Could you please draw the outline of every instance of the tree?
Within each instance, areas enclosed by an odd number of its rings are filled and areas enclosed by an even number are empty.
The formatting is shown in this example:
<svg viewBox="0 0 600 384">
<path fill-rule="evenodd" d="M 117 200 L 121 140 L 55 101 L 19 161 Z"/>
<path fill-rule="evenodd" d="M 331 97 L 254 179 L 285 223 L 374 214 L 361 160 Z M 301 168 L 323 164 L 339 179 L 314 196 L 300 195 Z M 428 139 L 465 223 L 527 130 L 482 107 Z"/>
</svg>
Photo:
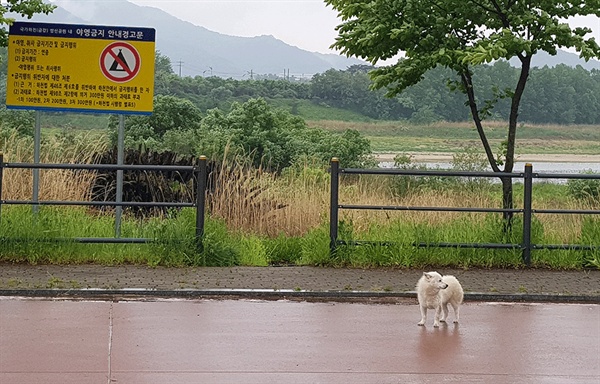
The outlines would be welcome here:
<svg viewBox="0 0 600 384">
<path fill-rule="evenodd" d="M 533 121 L 544 124 L 600 124 L 600 71 L 596 70 L 589 72 L 580 66 L 573 68 L 560 64 L 553 68 L 544 67 L 532 70 L 528 86 L 522 104 L 522 117 L 528 121 Z M 560 110 L 560 114 L 555 113 Z"/>
<path fill-rule="evenodd" d="M 172 64 L 170 59 L 169 57 L 162 54 L 157 50 L 155 53 L 155 73 L 160 73 L 173 74 Z"/>
<path fill-rule="evenodd" d="M 34 14 L 42 13 L 47 15 L 53 11 L 56 7 L 56 6 L 50 4 L 46 4 L 43 0 L 9 0 L 5 3 L 0 4 L 0 26 L 10 25 L 16 20 L 13 18 L 4 16 L 7 13 L 15 13 L 27 18 L 31 19 Z M 0 28 L 0 46 L 5 47 L 8 45 L 8 29 Z"/>
<path fill-rule="evenodd" d="M 34 135 L 33 129 L 35 121 L 35 117 L 33 111 L 15 110 L 9 110 L 4 107 L 0 108 L 0 137 L 7 137 L 14 133 L 20 137 L 33 137 Z"/>
<path fill-rule="evenodd" d="M 384 91 L 376 92 L 370 91 L 371 80 L 369 79 L 368 72 L 375 67 L 363 65 L 354 65 L 343 71 L 341 70 L 330 69 L 323 73 L 314 75 L 311 82 L 311 86 L 312 96 L 319 99 L 331 106 L 350 110 L 372 118 L 396 119 L 409 117 L 412 111 L 404 106 L 401 100 L 394 98 L 386 98 Z"/>
<path fill-rule="evenodd" d="M 216 153 L 223 154 L 229 150 L 232 155 L 244 155 L 250 157 L 254 166 L 263 166 L 275 170 L 279 170 L 289 165 L 295 154 L 295 139 L 306 127 L 304 121 L 284 110 L 270 107 L 264 99 L 251 99 L 244 103 L 234 103 L 226 114 L 217 109 L 210 110 L 202 122 L 203 137 L 202 150 L 208 153 Z"/>
<path fill-rule="evenodd" d="M 338 36 L 332 47 L 340 50 L 343 54 L 362 57 L 374 65 L 380 60 L 389 59 L 402 52 L 406 55 L 395 64 L 375 69 L 371 73 L 374 88 L 388 88 L 388 96 L 394 96 L 422 80 L 425 73 L 438 66 L 449 68 L 457 75 L 459 80 L 451 82 L 451 88 L 463 92 L 489 163 L 494 172 L 512 172 L 515 159 L 515 143 L 520 102 L 529 76 L 532 56 L 541 50 L 555 56 L 558 47 L 572 47 L 586 60 L 600 56 L 600 48 L 593 38 L 585 38 L 592 31 L 588 28 L 572 28 L 565 22 L 567 18 L 579 15 L 600 15 L 600 0 L 534 0 L 528 1 L 506 0 L 426 0 L 422 1 L 400 0 L 324 0 L 338 12 L 342 22 L 337 28 Z M 512 87 L 495 87 L 493 97 L 479 102 L 476 96 L 473 78 L 473 67 L 480 64 L 517 57 L 521 65 L 518 79 Z M 490 115 L 496 101 L 509 98 L 508 128 L 500 157 L 495 156 L 481 121 Z M 513 208 L 512 178 L 501 178 L 503 189 L 503 208 Z M 505 214 L 506 224 L 510 226 L 511 214 Z"/>
<path fill-rule="evenodd" d="M 217 108 L 208 111 L 202 122 L 197 145 L 197 153 L 218 159 L 227 156 L 242 156 L 250 159 L 253 166 L 266 168 L 273 171 L 280 171 L 303 159 L 309 158 L 319 160 L 326 165 L 333 156 L 338 157 L 346 164 L 357 167 L 364 166 L 371 160 L 370 142 L 360 135 L 359 131 L 349 130 L 340 134 L 317 128 L 308 128 L 304 120 L 283 109 L 271 107 L 264 99 L 251 99 L 244 103 L 234 103 L 227 114 Z"/>
<path fill-rule="evenodd" d="M 125 145 L 128 147 L 136 147 L 141 145 L 154 150 L 163 150 L 162 145 L 163 136 L 169 132 L 173 131 L 182 132 L 194 131 L 200 127 L 202 116 L 200 110 L 196 107 L 188 100 L 172 96 L 165 96 L 159 95 L 154 98 L 153 114 L 149 115 L 139 115 L 128 116 L 125 121 Z M 116 115 L 111 115 L 108 128 L 110 133 L 111 143 L 116 146 L 118 133 L 118 119 Z"/>
</svg>

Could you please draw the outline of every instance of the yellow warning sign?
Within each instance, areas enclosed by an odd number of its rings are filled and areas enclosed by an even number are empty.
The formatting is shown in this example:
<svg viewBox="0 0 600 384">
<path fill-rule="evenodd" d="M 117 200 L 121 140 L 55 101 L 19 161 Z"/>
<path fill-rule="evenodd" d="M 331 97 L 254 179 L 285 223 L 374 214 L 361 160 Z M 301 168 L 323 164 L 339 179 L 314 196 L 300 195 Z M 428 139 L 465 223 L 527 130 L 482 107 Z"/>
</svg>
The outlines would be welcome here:
<svg viewBox="0 0 600 384">
<path fill-rule="evenodd" d="M 7 95 L 6 108 L 46 110 L 75 110 L 87 112 L 138 114 L 150 114 L 153 108 L 155 43 L 155 30 L 150 28 L 120 27 L 16 22 L 9 29 Z"/>
</svg>

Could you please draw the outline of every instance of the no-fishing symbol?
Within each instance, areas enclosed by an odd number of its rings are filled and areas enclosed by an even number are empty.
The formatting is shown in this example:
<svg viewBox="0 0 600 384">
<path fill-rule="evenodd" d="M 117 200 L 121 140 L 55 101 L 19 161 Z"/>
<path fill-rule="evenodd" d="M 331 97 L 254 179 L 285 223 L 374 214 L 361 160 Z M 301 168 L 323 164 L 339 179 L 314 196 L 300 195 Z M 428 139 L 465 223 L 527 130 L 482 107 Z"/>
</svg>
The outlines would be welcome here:
<svg viewBox="0 0 600 384">
<path fill-rule="evenodd" d="M 105 77 L 114 82 L 123 83 L 132 80 L 139 72 L 141 64 L 141 59 L 137 50 L 130 44 L 123 42 L 114 42 L 106 47 L 102 52 L 100 58 L 100 68 Z"/>
</svg>

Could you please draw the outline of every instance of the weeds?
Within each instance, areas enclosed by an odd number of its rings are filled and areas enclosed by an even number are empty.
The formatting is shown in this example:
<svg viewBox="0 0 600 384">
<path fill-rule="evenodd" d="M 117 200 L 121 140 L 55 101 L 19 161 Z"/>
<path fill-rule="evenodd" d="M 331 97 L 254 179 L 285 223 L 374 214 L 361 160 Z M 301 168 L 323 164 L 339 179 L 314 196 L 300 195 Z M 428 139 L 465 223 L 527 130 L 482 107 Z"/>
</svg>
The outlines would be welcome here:
<svg viewBox="0 0 600 384">
<path fill-rule="evenodd" d="M 519 268 L 523 266 L 519 249 L 438 248 L 430 245 L 438 243 L 522 243 L 522 220 L 516 214 L 512 233 L 503 233 L 501 214 L 425 211 L 340 210 L 339 239 L 349 241 L 363 241 L 359 246 L 338 246 L 334 254 L 330 255 L 329 232 L 329 175 L 323 167 L 305 160 L 280 175 L 249 167 L 242 160 L 222 160 L 213 190 L 207 196 L 209 209 L 201 244 L 195 239 L 195 210 L 190 208 L 171 211 L 164 216 L 142 218 L 124 215 L 120 236 L 151 239 L 148 244 L 82 244 L 68 239 L 79 237 L 114 237 L 114 217 L 81 207 L 41 207 L 37 215 L 33 215 L 30 206 L 2 205 L 0 228 L 0 261 L 36 263 L 83 263 L 116 264 L 128 263 L 168 266 L 289 265 L 416 268 L 437 267 Z M 385 176 L 349 175 L 340 182 L 340 203 L 431 207 L 465 207 L 496 208 L 501 206 L 500 185 L 491 184 L 466 186 L 470 181 L 429 180 L 417 189 L 412 182 L 399 188 L 395 179 Z M 596 245 L 600 243 L 600 223 L 597 218 L 574 215 L 534 215 L 532 242 L 543 244 L 573 244 Z M 89 198 L 91 173 L 62 171 L 58 173 L 43 173 L 39 197 L 44 200 L 85 200 Z M 567 192 L 567 185 L 535 184 L 534 189 L 534 208 L 597 209 L 597 200 L 577 199 Z M 533 266 L 568 269 L 600 265 L 599 252 L 583 251 L 533 250 Z M 86 156 L 102 144 L 71 139 L 78 149 L 58 148 L 57 142 L 50 140 L 44 144 L 44 162 L 91 162 Z M 29 199 L 31 194 L 31 172 L 7 169 L 3 182 L 3 199 Z M 6 162 L 30 162 L 30 143 L 26 139 L 10 138 L 4 143 Z M 515 185 L 515 204 L 522 204 L 522 186 Z M 467 156 L 456 160 L 457 166 L 465 167 L 474 160 Z"/>
</svg>

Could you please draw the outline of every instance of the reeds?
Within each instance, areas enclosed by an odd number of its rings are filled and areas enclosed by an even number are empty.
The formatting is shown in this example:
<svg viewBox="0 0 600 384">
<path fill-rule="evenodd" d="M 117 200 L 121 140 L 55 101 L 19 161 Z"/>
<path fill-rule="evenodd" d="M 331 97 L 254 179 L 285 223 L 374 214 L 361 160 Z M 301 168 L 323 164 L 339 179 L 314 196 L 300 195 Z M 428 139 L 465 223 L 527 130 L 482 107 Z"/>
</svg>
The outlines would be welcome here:
<svg viewBox="0 0 600 384">
<path fill-rule="evenodd" d="M 94 175 L 92 171 L 59 169 L 40 169 L 39 200 L 56 200 L 79 201 L 88 200 Z M 53 136 L 41 142 L 40 157 L 40 163 L 73 164 L 80 163 L 84 164 L 93 163 L 95 154 L 101 153 L 106 147 L 105 141 L 92 134 L 88 133 L 67 144 Z M 29 169 L 15 169 L 9 168 L 4 170 L 3 181 L 3 200 L 31 200 L 33 187 L 33 171 Z M 23 138 L 13 134 L 2 143 L 2 150 L 5 162 L 18 163 L 34 163 L 34 145 L 31 138 Z"/>
<path fill-rule="evenodd" d="M 268 237 L 275 237 L 282 233 L 288 236 L 300 236 L 321 222 L 328 184 L 316 184 L 311 177 L 304 175 L 297 175 L 282 177 L 261 168 L 251 168 L 241 156 L 233 159 L 225 159 L 221 161 L 214 182 L 214 187 L 210 192 L 207 199 L 210 209 L 210 213 L 213 217 L 223 219 L 231 230 L 264 235 Z"/>
</svg>

